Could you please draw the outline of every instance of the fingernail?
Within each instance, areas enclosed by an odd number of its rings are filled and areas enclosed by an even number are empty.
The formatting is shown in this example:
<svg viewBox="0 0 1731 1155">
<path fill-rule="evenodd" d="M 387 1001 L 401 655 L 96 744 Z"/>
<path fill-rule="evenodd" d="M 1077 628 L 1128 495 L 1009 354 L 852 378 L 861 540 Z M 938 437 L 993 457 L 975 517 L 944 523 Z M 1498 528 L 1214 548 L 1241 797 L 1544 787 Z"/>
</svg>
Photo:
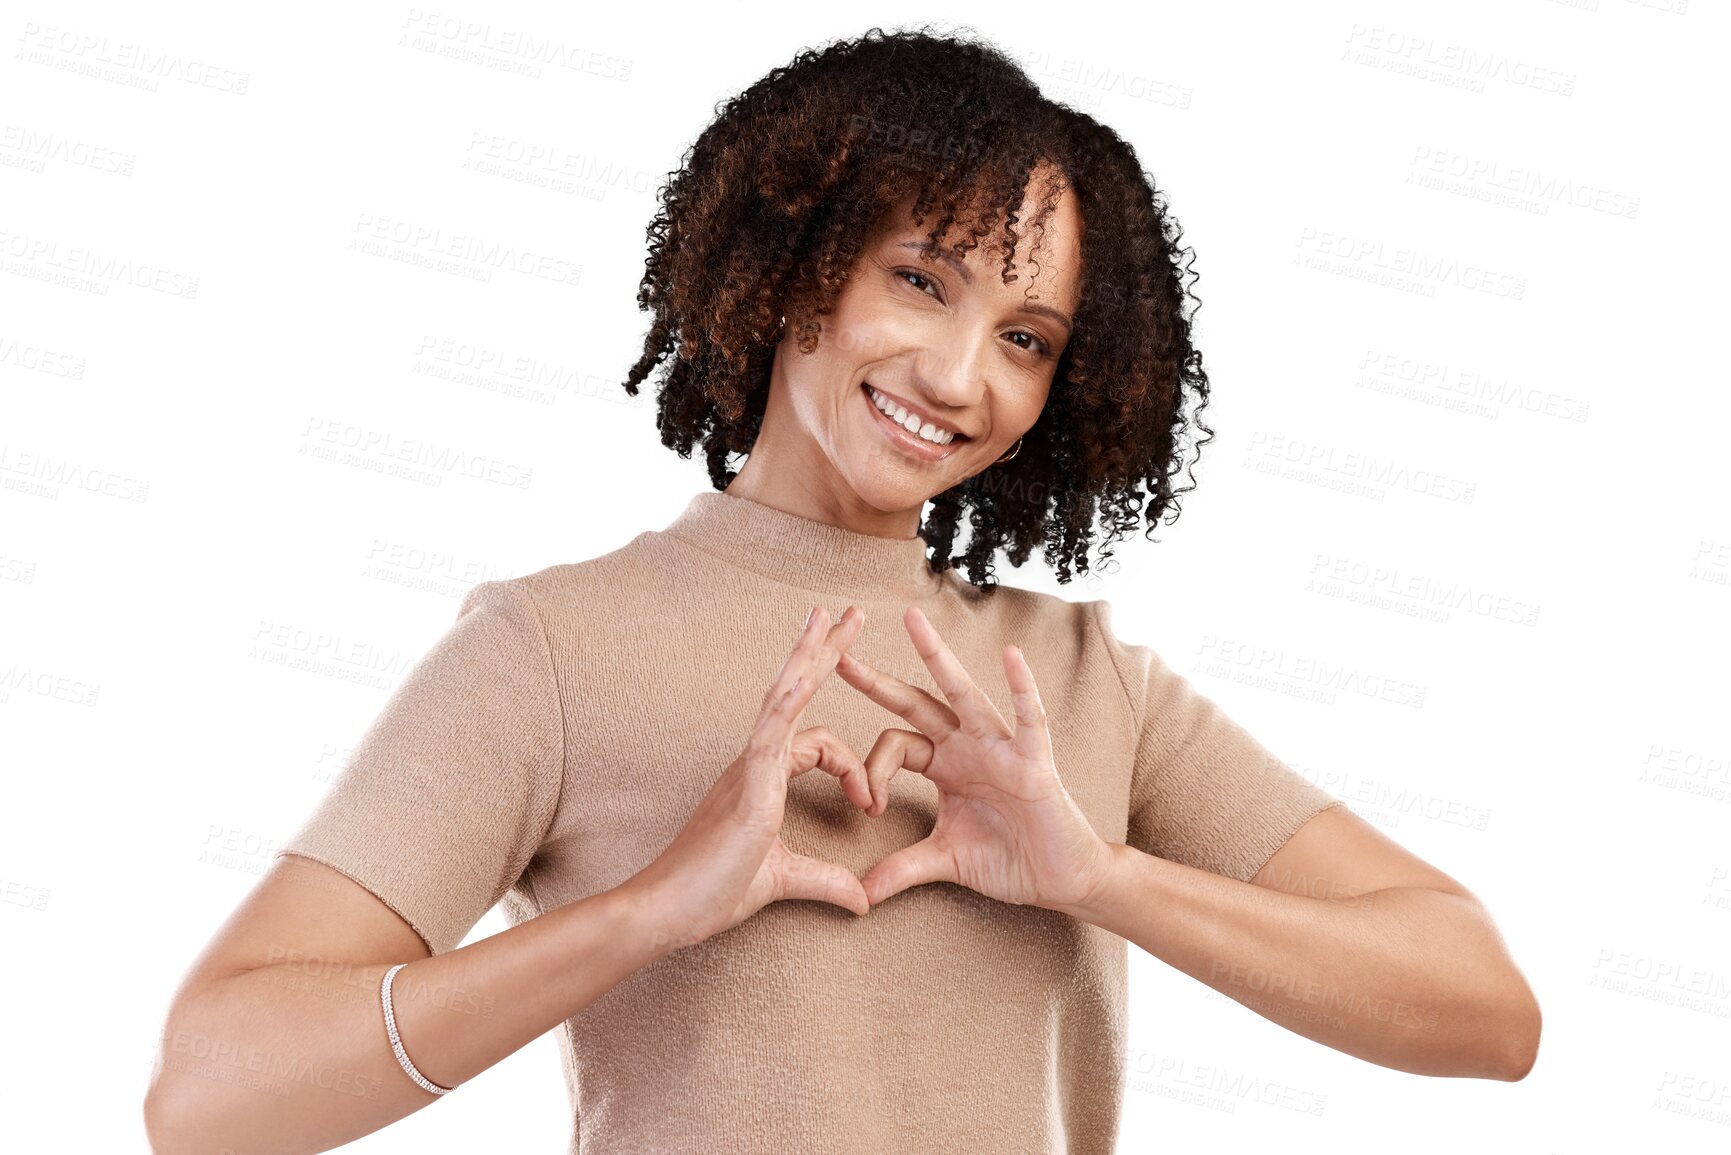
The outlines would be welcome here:
<svg viewBox="0 0 1731 1155">
<path fill-rule="evenodd" d="M 805 624 L 807 628 L 813 625 L 817 619 L 820 607 L 814 606 L 809 613 Z"/>
</svg>

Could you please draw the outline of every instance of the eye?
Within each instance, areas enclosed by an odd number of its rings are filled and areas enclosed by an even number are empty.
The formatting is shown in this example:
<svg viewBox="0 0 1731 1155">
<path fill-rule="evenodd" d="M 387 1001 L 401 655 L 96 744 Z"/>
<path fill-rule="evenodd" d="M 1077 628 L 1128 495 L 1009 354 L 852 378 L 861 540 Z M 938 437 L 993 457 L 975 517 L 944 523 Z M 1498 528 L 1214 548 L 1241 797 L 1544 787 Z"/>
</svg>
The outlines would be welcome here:
<svg viewBox="0 0 1731 1155">
<path fill-rule="evenodd" d="M 910 278 L 912 279 L 906 283 L 911 283 L 916 280 L 924 283 L 929 286 L 935 284 L 931 279 L 913 270 L 907 269 L 896 269 L 893 274 L 899 277 Z M 916 285 L 915 288 L 922 292 L 926 292 Z"/>
<path fill-rule="evenodd" d="M 935 281 L 916 270 L 905 268 L 894 269 L 892 275 L 900 278 L 920 292 L 941 300 L 940 296 L 934 292 L 927 293 L 928 288 L 936 285 Z M 1049 359 L 1051 355 L 1051 347 L 1036 334 L 1028 331 L 1013 331 L 1009 337 L 1026 337 L 1031 345 L 1018 345 L 1017 348 L 1034 354 L 1037 361 Z"/>
</svg>

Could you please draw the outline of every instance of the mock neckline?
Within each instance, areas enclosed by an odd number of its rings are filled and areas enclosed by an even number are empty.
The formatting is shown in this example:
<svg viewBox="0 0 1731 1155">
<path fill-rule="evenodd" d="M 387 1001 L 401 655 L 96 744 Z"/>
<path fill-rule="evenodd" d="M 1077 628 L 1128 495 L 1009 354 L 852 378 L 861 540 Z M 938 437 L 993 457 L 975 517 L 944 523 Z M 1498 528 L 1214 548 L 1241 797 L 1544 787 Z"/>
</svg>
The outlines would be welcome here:
<svg viewBox="0 0 1731 1155">
<path fill-rule="evenodd" d="M 871 535 L 801 516 L 743 497 L 713 490 L 697 492 L 678 516 L 662 531 L 727 563 L 769 579 L 818 592 L 860 600 L 918 599 L 938 591 L 943 576 L 930 570 L 927 561 L 928 544 L 921 538 L 890 538 Z"/>
</svg>

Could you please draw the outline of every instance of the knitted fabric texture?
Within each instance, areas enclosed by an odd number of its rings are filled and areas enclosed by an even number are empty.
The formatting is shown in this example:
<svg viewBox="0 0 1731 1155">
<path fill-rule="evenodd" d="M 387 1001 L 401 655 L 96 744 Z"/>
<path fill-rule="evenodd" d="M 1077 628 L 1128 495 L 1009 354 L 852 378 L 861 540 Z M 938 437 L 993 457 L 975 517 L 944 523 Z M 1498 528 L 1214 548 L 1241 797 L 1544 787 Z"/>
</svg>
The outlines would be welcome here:
<svg viewBox="0 0 1731 1155">
<path fill-rule="evenodd" d="M 1287 766 L 1147 647 L 1117 639 L 1105 600 L 1076 602 L 1004 585 L 987 597 L 954 573 L 930 573 L 923 540 L 871 537 L 721 492 L 700 491 L 670 524 L 595 558 L 472 587 L 452 624 L 396 686 L 332 787 L 281 850 L 322 861 L 364 886 L 414 927 L 433 954 L 453 950 L 496 903 L 512 925 L 627 881 L 664 849 L 744 743 L 763 697 L 814 605 L 868 614 L 850 653 L 941 698 L 900 619 L 916 602 L 1007 721 L 1015 718 L 1000 658 L 1006 642 L 1020 646 L 1039 683 L 1061 778 L 1101 838 L 1209 872 L 1246 881 L 1313 815 L 1341 802 Z M 1126 940 L 1055 911 L 999 902 L 957 885 L 935 882 L 894 895 L 862 917 L 819 901 L 778 901 L 731 930 L 642 967 L 561 1026 L 560 1045 L 573 1119 L 569 1152 L 798 1151 L 805 1155 L 945 1151 L 1111 1153 L 1126 1075 Z M 790 781 L 782 841 L 862 875 L 879 859 L 926 836 L 936 818 L 937 788 L 911 771 L 892 780 L 886 813 L 870 819 L 846 801 L 835 778 L 815 770 Z M 908 725 L 831 674 L 802 715 L 800 727 L 825 725 L 863 757 L 883 729 Z"/>
</svg>

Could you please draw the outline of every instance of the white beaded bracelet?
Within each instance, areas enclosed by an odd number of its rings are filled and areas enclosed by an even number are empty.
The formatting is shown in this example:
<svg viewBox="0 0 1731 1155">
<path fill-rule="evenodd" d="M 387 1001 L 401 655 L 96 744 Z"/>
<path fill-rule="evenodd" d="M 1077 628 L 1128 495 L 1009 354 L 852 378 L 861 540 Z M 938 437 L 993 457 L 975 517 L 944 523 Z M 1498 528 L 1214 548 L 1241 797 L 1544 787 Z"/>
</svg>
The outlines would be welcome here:
<svg viewBox="0 0 1731 1155">
<path fill-rule="evenodd" d="M 414 1065 L 408 1056 L 399 1036 L 394 1016 L 392 1000 L 392 985 L 395 973 L 407 964 L 397 964 L 386 971 L 381 984 L 381 1001 L 387 1031 L 392 1048 L 403 1069 L 414 1082 L 425 1090 L 437 1095 L 447 1094 L 454 1089 L 440 1086 L 425 1078 Z"/>
</svg>

